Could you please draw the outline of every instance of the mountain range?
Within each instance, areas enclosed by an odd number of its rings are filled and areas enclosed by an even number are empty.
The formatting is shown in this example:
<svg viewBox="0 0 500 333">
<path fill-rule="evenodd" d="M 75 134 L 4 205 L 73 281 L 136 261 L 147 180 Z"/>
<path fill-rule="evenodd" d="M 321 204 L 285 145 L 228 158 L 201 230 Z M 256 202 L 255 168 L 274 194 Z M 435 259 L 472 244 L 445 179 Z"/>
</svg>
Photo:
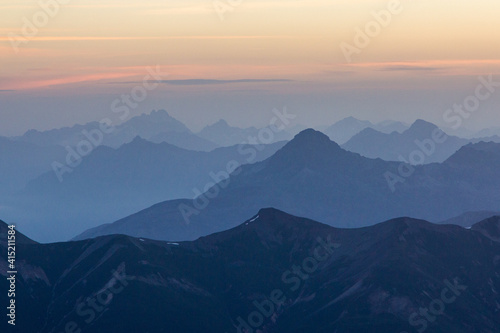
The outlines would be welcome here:
<svg viewBox="0 0 500 333">
<path fill-rule="evenodd" d="M 110 222 L 161 201 L 179 198 L 194 198 L 229 175 L 239 165 L 258 162 L 268 158 L 284 145 L 284 142 L 258 146 L 246 145 L 219 148 L 209 152 L 199 152 L 187 150 L 165 143 L 156 144 L 137 137 L 133 141 L 117 149 L 101 146 L 97 148 L 76 167 L 61 175 L 61 180 L 52 170 L 32 181 L 21 191 L 11 194 L 3 199 L 3 205 L 9 209 L 4 210 L 2 216 L 24 226 L 42 242 L 68 239 L 92 226 Z"/>
<path fill-rule="evenodd" d="M 211 125 L 204 127 L 201 131 L 197 133 L 199 137 L 211 142 L 213 142 L 223 147 L 241 144 L 249 141 L 249 137 L 253 137 L 258 138 L 260 129 L 255 127 L 241 128 L 231 126 L 224 120 L 219 120 L 219 121 Z M 273 142 L 289 140 L 293 137 L 286 131 L 279 131 L 281 132 L 274 133 Z"/>
<path fill-rule="evenodd" d="M 323 130 L 324 133 L 329 136 L 331 140 L 341 145 L 345 143 L 354 136 L 365 129 L 370 128 L 383 133 L 404 132 L 409 126 L 401 122 L 393 121 L 386 121 L 375 124 L 365 120 L 360 120 L 351 116 L 343 119 L 330 126 Z"/>
<path fill-rule="evenodd" d="M 18 242 L 18 252 L 23 258 L 17 262 L 17 331 L 22 332 L 55 333 L 62 332 L 169 332 L 173 333 L 198 332 L 246 332 L 289 333 L 316 332 L 358 333 L 373 332 L 497 333 L 500 326 L 500 279 L 499 242 L 500 220 L 498 216 L 481 222 L 468 229 L 450 225 L 435 225 L 422 220 L 399 218 L 361 229 L 339 229 L 269 208 L 260 210 L 257 215 L 229 230 L 203 237 L 192 242 L 164 242 L 118 235 L 106 236 L 84 241 L 49 244 L 40 244 L 30 241 Z M 8 280 L 1 278 L 0 288 L 8 291 Z M 2 332 L 8 331 L 7 320 L 1 320 L 0 327 Z M 0 234 L 5 237 L 6 225 L 0 221 Z M 6 258 L 0 257 L 0 267 L 7 266 Z M 0 243 L 3 253 L 6 244 Z"/>
<path fill-rule="evenodd" d="M 500 178 L 497 171 L 500 167 L 500 144 L 484 142 L 466 145 L 442 164 L 433 164 L 414 167 L 406 164 L 367 158 L 345 150 L 321 133 L 311 129 L 302 132 L 267 160 L 243 167 L 226 182 L 215 186 L 193 200 L 178 199 L 162 202 L 112 223 L 90 229 L 75 239 L 82 239 L 111 234 L 121 234 L 163 240 L 193 240 L 202 236 L 234 227 L 240 217 L 249 217 L 261 207 L 275 207 L 295 215 L 310 218 L 337 227 L 358 227 L 367 226 L 399 216 L 409 216 L 434 221 L 441 221 L 468 211 L 500 211 Z"/>
<path fill-rule="evenodd" d="M 132 118 L 122 123 L 114 124 L 112 120 L 108 118 L 107 125 L 112 126 L 112 130 L 107 133 L 103 133 L 102 144 L 110 147 L 117 148 L 124 144 L 128 143 L 138 136 L 156 143 L 165 142 L 175 145 L 182 148 L 198 151 L 209 151 L 219 147 L 215 143 L 205 140 L 197 136 L 193 133 L 181 122 L 169 115 L 168 111 L 162 110 L 154 110 L 149 114 L 143 114 Z M 84 125 L 79 125 L 46 131 L 31 130 L 27 132 L 22 136 L 14 138 L 15 140 L 45 146 L 57 145 L 74 147 L 80 142 L 89 138 L 84 134 L 99 130 L 100 132 L 101 124 L 98 122 L 91 122 Z"/>
</svg>

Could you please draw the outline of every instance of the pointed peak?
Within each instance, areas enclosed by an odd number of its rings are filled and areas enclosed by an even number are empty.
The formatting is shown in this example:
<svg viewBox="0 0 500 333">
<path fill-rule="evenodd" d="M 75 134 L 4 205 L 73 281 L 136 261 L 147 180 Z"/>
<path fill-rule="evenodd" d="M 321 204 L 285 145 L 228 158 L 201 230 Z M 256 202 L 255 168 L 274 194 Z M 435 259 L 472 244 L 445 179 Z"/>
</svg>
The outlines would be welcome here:
<svg viewBox="0 0 500 333">
<path fill-rule="evenodd" d="M 150 142 L 138 135 L 136 136 L 135 136 L 133 140 L 129 143 L 135 143 L 133 144 L 142 143 Z"/>
<path fill-rule="evenodd" d="M 325 142 L 332 143 L 332 142 L 327 135 L 319 131 L 310 128 L 305 130 L 304 130 L 299 133 L 292 139 L 290 143 L 297 141 L 309 143 L 313 144 L 322 142 L 321 143 Z"/>
<path fill-rule="evenodd" d="M 163 109 L 158 109 L 160 110 L 153 110 L 149 115 L 145 115 L 155 120 L 169 120 L 174 119 L 167 111 Z"/>
<path fill-rule="evenodd" d="M 160 109 L 158 110 L 154 110 L 150 113 L 152 114 L 164 116 L 171 117 L 169 113 L 164 109 Z"/>
<path fill-rule="evenodd" d="M 299 133 L 270 159 L 270 167 L 277 170 L 290 167 L 306 166 L 312 169 L 320 167 L 325 167 L 330 164 L 332 160 L 350 153 L 346 152 L 336 143 L 330 140 L 328 136 L 318 131 L 312 129 L 308 129 Z"/>
<path fill-rule="evenodd" d="M 345 124 L 343 123 L 352 124 L 360 124 L 367 125 L 371 125 L 373 124 L 369 121 L 365 120 L 361 120 L 352 116 L 349 116 L 337 122 L 337 124 Z"/>
<path fill-rule="evenodd" d="M 226 120 L 222 119 L 219 120 L 212 125 L 212 126 L 217 127 L 230 127 L 230 126 L 227 122 Z"/>
<path fill-rule="evenodd" d="M 434 124 L 429 122 L 422 119 L 418 119 L 410 126 L 409 130 L 416 129 L 420 129 L 433 130 L 437 128 L 439 128 Z"/>
</svg>

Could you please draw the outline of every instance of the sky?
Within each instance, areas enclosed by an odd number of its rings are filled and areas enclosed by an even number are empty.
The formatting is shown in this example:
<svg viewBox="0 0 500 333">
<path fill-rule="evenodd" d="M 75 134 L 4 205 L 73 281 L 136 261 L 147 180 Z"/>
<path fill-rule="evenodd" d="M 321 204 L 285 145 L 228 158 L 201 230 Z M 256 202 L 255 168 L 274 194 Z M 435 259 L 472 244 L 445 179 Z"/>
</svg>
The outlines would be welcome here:
<svg viewBox="0 0 500 333">
<path fill-rule="evenodd" d="M 0 7 L 0 135 L 8 136 L 19 135 L 31 128 L 43 130 L 108 118 L 117 107 L 116 99 L 133 92 L 144 91 L 147 83 L 146 95 L 131 105 L 131 116 L 164 108 L 195 131 L 222 118 L 237 127 L 264 126 L 273 116 L 272 109 L 285 107 L 297 116 L 297 121 L 309 126 L 325 125 L 349 116 L 375 121 L 391 119 L 409 122 L 421 118 L 446 126 L 443 116 L 446 110 L 475 92 L 480 77 L 492 77 L 500 82 L 500 2 L 496 0 L 388 0 L 230 0 L 2 0 Z M 462 125 L 474 129 L 500 125 L 498 114 L 500 102 L 500 87 Z"/>
</svg>

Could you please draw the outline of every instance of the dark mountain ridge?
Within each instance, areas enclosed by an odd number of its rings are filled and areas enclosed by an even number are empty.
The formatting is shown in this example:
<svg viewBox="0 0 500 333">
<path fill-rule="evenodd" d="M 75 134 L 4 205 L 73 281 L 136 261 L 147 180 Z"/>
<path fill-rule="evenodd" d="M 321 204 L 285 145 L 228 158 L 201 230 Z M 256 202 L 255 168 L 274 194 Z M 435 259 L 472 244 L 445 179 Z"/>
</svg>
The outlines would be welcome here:
<svg viewBox="0 0 500 333">
<path fill-rule="evenodd" d="M 339 229 L 269 208 L 234 228 L 189 242 L 172 243 L 114 235 L 84 241 L 50 244 L 24 244 L 19 247 L 18 304 L 17 329 L 23 332 L 61 332 L 69 325 L 86 333 L 135 331 L 184 333 L 189 332 L 241 332 L 242 327 L 269 333 L 330 332 L 347 333 L 412 331 L 425 328 L 428 332 L 493 333 L 500 327 L 499 264 L 500 243 L 493 241 L 475 228 L 468 230 L 457 226 L 432 224 L 425 221 L 408 218 L 398 218 L 374 226 L 358 229 Z M 433 300 L 441 297 L 445 288 L 453 300 L 431 321 L 418 314 L 419 309 L 432 307 Z M 483 221 L 477 225 L 489 230 L 493 222 Z M 0 279 L 0 287 L 7 287 L 5 279 Z M 2 320 L 0 327 L 4 332 L 7 324 Z"/>
</svg>

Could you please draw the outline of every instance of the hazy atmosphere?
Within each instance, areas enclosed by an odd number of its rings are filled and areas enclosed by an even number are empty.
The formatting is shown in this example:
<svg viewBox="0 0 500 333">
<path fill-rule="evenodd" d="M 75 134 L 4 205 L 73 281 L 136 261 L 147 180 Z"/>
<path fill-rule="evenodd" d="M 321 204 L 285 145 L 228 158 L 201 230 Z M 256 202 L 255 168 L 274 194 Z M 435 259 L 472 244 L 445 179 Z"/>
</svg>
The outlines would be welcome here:
<svg viewBox="0 0 500 333">
<path fill-rule="evenodd" d="M 400 1 L 386 21 L 379 31 L 375 30 L 367 43 L 356 44 L 357 28 L 363 30 L 374 21 L 374 12 L 386 11 L 391 1 L 366 0 L 354 1 L 310 1 L 290 0 L 268 1 L 234 1 L 234 6 L 225 1 L 84 1 L 69 1 L 52 10 L 54 15 L 45 21 L 37 1 L 5 0 L 0 5 L 0 91 L 1 135 L 20 135 L 32 128 L 43 130 L 108 118 L 113 100 L 131 91 L 138 80 L 142 82 L 148 67 L 159 67 L 163 80 L 169 80 L 148 93 L 148 97 L 130 112 L 136 115 L 163 107 L 195 131 L 222 118 L 234 126 L 264 125 L 268 122 L 270 109 L 286 106 L 299 116 L 298 121 L 307 126 L 314 126 L 352 116 L 373 121 L 389 119 L 411 122 L 419 117 L 444 126 L 443 112 L 474 91 L 478 75 L 499 74 L 500 45 L 494 35 L 500 28 L 500 2 L 492 0 L 468 1 L 463 0 L 417 1 Z M 464 127 L 479 129 L 494 121 L 498 95 L 482 104 L 480 115 L 470 117 Z M 174 84 L 183 80 L 281 80 L 274 82 L 231 82 Z"/>
<path fill-rule="evenodd" d="M 0 333 L 500 333 L 500 2 L 496 0 L 169 0 L 2 0 L 0 4 L 0 309 Z"/>
</svg>

